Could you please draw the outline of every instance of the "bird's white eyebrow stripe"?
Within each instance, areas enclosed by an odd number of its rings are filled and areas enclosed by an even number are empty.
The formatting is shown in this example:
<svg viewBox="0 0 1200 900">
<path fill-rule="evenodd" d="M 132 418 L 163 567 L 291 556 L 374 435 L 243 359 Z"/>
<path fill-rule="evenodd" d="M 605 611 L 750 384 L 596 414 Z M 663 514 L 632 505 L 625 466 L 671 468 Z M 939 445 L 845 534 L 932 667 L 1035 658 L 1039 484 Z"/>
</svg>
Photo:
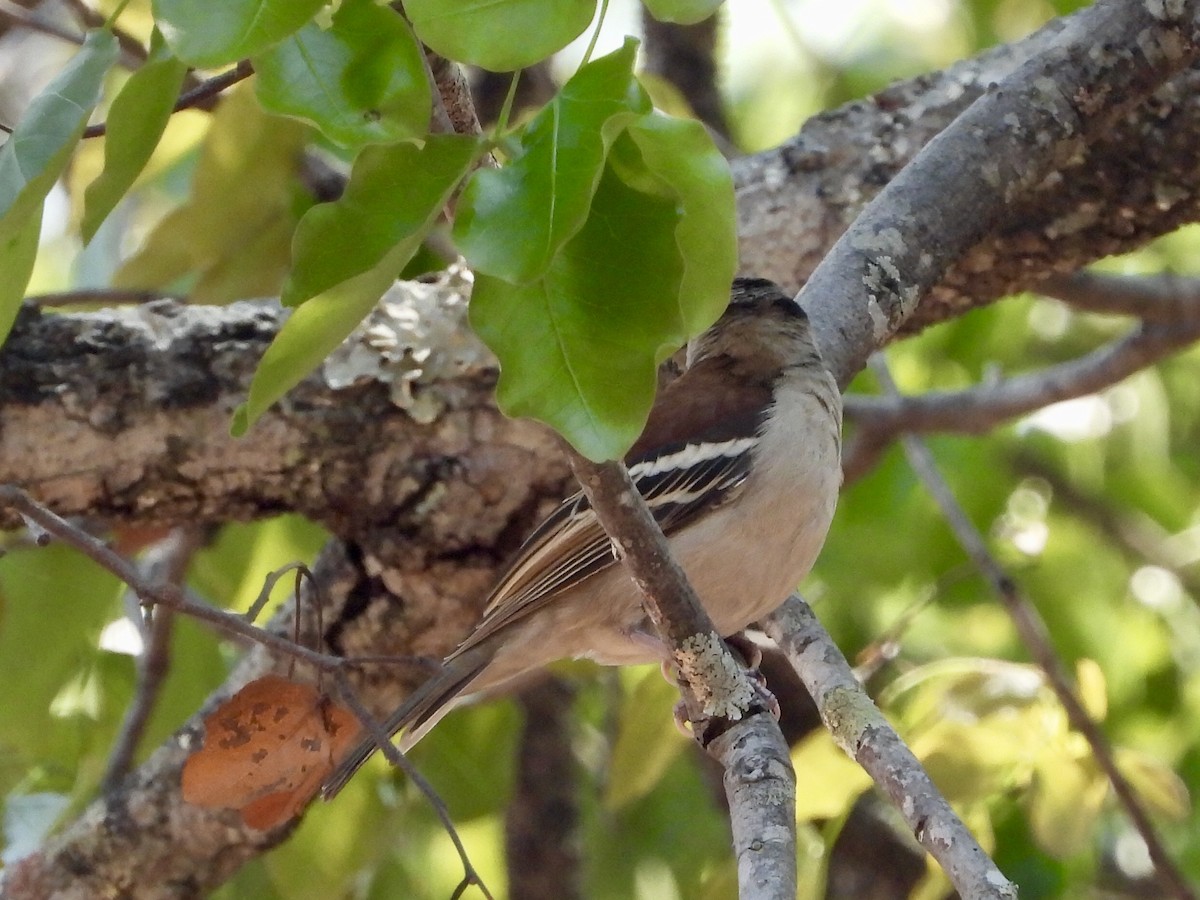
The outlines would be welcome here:
<svg viewBox="0 0 1200 900">
<path fill-rule="evenodd" d="M 735 457 L 753 448 L 758 441 L 758 437 L 748 437 L 719 442 L 690 444 L 677 451 L 637 464 L 630 469 L 631 478 L 649 478 L 669 472 L 691 468 L 718 457 Z"/>
</svg>

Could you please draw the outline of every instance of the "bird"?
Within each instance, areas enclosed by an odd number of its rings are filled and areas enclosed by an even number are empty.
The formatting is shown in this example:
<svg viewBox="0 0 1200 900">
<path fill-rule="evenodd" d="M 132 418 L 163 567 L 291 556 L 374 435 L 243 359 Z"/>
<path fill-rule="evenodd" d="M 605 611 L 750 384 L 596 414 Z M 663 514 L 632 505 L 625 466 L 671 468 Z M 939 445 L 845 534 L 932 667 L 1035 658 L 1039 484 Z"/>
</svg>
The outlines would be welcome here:
<svg viewBox="0 0 1200 900">
<path fill-rule="evenodd" d="M 762 278 L 740 277 L 733 280 L 727 309 L 715 323 L 687 346 L 683 371 L 660 391 L 642 433 L 625 459 L 630 474 L 721 636 L 733 636 L 778 607 L 810 571 L 828 533 L 841 484 L 841 393 L 824 364 L 804 310 L 774 283 Z M 494 588 L 480 618 L 465 639 L 383 724 L 390 738 L 401 732 L 400 749 L 408 750 L 449 710 L 484 692 L 490 693 L 562 658 L 589 658 L 607 666 L 662 662 L 670 656 L 642 607 L 638 591 L 616 558 L 612 545 L 583 494 L 577 492 L 560 503 L 525 540 Z M 377 747 L 367 736 L 337 765 L 321 787 L 324 798 L 332 799 Z"/>
</svg>

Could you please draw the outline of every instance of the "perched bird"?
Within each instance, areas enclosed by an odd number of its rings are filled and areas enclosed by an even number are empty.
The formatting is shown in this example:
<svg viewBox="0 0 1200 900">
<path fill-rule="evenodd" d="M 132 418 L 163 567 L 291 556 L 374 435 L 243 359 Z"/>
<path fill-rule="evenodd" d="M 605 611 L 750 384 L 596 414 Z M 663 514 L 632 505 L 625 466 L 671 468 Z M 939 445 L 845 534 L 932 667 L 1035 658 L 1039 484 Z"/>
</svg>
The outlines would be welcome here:
<svg viewBox="0 0 1200 900">
<path fill-rule="evenodd" d="M 720 634 L 730 636 L 775 609 L 808 573 L 826 537 L 840 486 L 841 395 L 821 358 L 804 311 L 769 280 L 739 277 L 732 285 L 730 304 L 720 319 L 688 347 L 685 372 L 661 391 L 642 434 L 627 458 L 630 473 Z M 384 724 L 390 736 L 402 730 L 401 748 L 410 747 L 456 704 L 555 661 L 575 657 L 616 665 L 662 661 L 670 656 L 644 613 L 637 590 L 615 558 L 610 542 L 582 493 L 566 499 L 527 539 L 493 591 L 480 621 L 434 676 L 416 690 Z M 327 799 L 337 792 L 376 748 L 368 737 L 344 759 L 322 788 Z"/>
</svg>

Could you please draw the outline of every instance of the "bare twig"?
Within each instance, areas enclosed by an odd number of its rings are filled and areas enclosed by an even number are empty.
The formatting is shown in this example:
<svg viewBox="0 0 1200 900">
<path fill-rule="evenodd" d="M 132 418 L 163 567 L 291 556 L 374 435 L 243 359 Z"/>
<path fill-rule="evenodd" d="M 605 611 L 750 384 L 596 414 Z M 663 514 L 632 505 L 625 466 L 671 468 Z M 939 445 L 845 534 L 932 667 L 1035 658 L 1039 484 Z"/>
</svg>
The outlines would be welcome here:
<svg viewBox="0 0 1200 900">
<path fill-rule="evenodd" d="M 1068 276 L 1052 276 L 1038 286 L 1038 290 L 1045 295 L 1065 302 L 1077 309 L 1098 313 L 1136 316 L 1144 320 L 1168 324 L 1197 321 L 1200 317 L 1200 278 L 1180 276 L 1168 273 L 1142 276 L 1116 276 L 1083 271 Z"/>
<path fill-rule="evenodd" d="M 1136 793 L 1120 771 L 1106 736 L 1091 718 L 1076 695 L 1069 678 L 1054 649 L 1044 622 L 1035 608 L 1024 596 L 1013 580 L 988 551 L 983 537 L 970 521 L 942 476 L 928 447 L 916 435 L 904 435 L 902 442 L 908 461 L 923 484 L 933 497 L 956 538 L 974 564 L 984 576 L 1013 621 L 1021 640 L 1043 672 L 1067 714 L 1073 728 L 1085 736 L 1098 764 L 1107 776 L 1119 801 L 1145 843 L 1165 891 L 1180 900 L 1193 900 L 1196 896 L 1170 858 Z M 872 370 L 888 392 L 894 395 L 896 388 L 883 357 L 877 356 L 870 361 Z"/>
<path fill-rule="evenodd" d="M 1110 386 L 1200 339 L 1200 318 L 1166 324 L 1144 323 L 1127 335 L 1080 358 L 1035 372 L 960 391 L 932 392 L 917 396 L 867 397 L 853 394 L 845 397 L 845 415 L 859 426 L 842 459 L 846 482 L 857 479 L 874 465 L 880 453 L 902 432 L 931 432 L 981 433 L 1005 421 L 1057 402 L 1083 396 Z"/>
<path fill-rule="evenodd" d="M 253 68 L 250 60 L 240 60 L 235 67 L 201 82 L 195 87 L 181 94 L 173 107 L 173 113 L 189 108 L 202 106 L 209 100 L 235 84 L 253 75 Z M 94 138 L 105 134 L 108 128 L 105 121 L 87 127 L 83 133 L 83 138 Z"/>
<path fill-rule="evenodd" d="M 434 106 L 435 115 L 446 130 L 455 133 L 473 135 L 481 135 L 482 129 L 474 105 L 468 81 L 462 67 L 456 62 L 430 51 L 426 53 L 432 84 L 435 90 Z"/>
<path fill-rule="evenodd" d="M 8 0 L 0 0 L 0 18 L 28 29 L 52 36 L 76 45 L 82 45 L 85 38 L 82 34 L 61 26 L 45 18 L 41 15 Z"/>
<path fill-rule="evenodd" d="M 865 692 L 841 652 L 806 603 L 795 594 L 762 623 L 768 635 L 780 646 L 817 704 L 822 718 L 837 744 L 869 774 L 891 800 L 923 847 L 936 859 L 962 898 L 1015 900 L 1018 891 L 991 860 L 934 785 L 919 762 Z"/>
<path fill-rule="evenodd" d="M 148 628 L 144 630 L 144 647 L 138 659 L 135 695 L 126 711 L 101 784 L 101 790 L 106 793 L 114 789 L 130 768 L 146 726 L 153 711 L 169 668 L 171 638 L 173 631 L 174 612 L 167 607 L 155 611 Z M 201 533 L 195 529 L 177 529 L 154 550 L 146 568 L 146 579 L 158 583 L 181 584 L 190 560 L 202 542 Z"/>
<path fill-rule="evenodd" d="M 456 849 L 464 869 L 464 877 L 453 896 L 457 897 L 471 885 L 476 885 L 488 900 L 495 900 L 471 862 L 447 808 L 435 790 L 408 759 L 391 741 L 386 730 L 362 703 L 342 670 L 338 669 L 335 674 L 339 695 L 360 722 L 391 765 L 399 769 L 417 786 L 430 804 Z"/>
<path fill-rule="evenodd" d="M 458 893 L 474 884 L 491 900 L 492 896 L 471 863 L 444 804 L 430 785 L 389 740 L 386 733 L 358 698 L 346 676 L 345 671 L 366 661 L 326 655 L 252 625 L 245 617 L 206 606 L 189 599 L 174 582 L 152 583 L 131 564 L 106 546 L 103 542 L 73 525 L 35 501 L 19 488 L 4 484 L 0 489 L 0 502 L 11 506 L 50 535 L 73 547 L 119 578 L 144 601 L 164 607 L 156 610 L 156 618 L 175 613 L 185 614 L 213 624 L 223 630 L 252 640 L 268 648 L 310 664 L 319 671 L 331 674 L 338 686 L 339 695 L 379 746 L 390 763 L 402 770 L 425 795 L 446 829 L 461 858 L 465 874 Z M 421 660 L 390 658 L 387 662 L 424 664 Z M 286 567 L 273 575 L 275 580 L 295 568 Z M 117 778 L 113 758 L 107 778 Z M 166 664 L 161 657 L 153 665 Z M 128 742 L 136 745 L 135 737 Z M 141 716 L 148 710 L 139 710 Z"/>
<path fill-rule="evenodd" d="M 136 593 L 144 603 L 152 603 L 210 624 L 224 632 L 260 644 L 269 649 L 310 664 L 319 671 L 334 674 L 363 664 L 379 662 L 427 667 L 427 660 L 400 657 L 352 659 L 325 654 L 253 625 L 242 616 L 206 605 L 190 598 L 175 584 L 156 584 L 149 581 L 135 567 L 100 540 L 67 521 L 33 499 L 24 491 L 14 485 L 0 485 L 0 505 L 10 506 L 51 536 L 74 548 L 114 575 Z"/>
</svg>

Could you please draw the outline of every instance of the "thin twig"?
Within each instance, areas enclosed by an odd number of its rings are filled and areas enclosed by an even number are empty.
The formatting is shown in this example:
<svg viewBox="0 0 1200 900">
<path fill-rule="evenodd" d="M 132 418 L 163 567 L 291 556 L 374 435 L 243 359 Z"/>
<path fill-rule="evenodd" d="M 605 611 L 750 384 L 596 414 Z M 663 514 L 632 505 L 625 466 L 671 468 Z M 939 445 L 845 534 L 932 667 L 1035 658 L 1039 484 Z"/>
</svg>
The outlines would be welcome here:
<svg viewBox="0 0 1200 900">
<path fill-rule="evenodd" d="M 569 464 L 632 581 L 642 594 L 643 606 L 680 672 L 680 689 L 694 735 L 702 747 L 726 767 L 726 791 L 734 833 L 741 896 L 759 898 L 794 897 L 796 881 L 795 830 L 795 779 L 778 724 L 721 638 L 670 549 L 669 544 L 621 462 L 594 463 L 564 444 Z M 746 752 L 757 756 L 754 778 L 740 762 Z M 764 795 L 773 797 L 772 803 L 763 802 Z"/>
<path fill-rule="evenodd" d="M 346 670 L 371 660 L 358 660 L 326 655 L 252 625 L 245 617 L 196 603 L 185 596 L 175 582 L 152 583 L 134 566 L 110 549 L 103 542 L 68 522 L 34 500 L 21 489 L 11 485 L 0 485 L 0 502 L 16 508 L 23 517 L 51 536 L 78 550 L 121 580 L 144 601 L 164 608 L 156 609 L 156 619 L 172 613 L 181 613 L 215 625 L 222 630 L 250 639 L 268 648 L 309 663 L 319 671 L 331 674 L 338 687 L 340 696 L 380 747 L 389 762 L 401 769 L 427 797 L 458 851 L 466 873 L 458 894 L 469 885 L 476 885 L 489 900 L 492 896 L 471 862 L 443 803 L 431 786 L 388 739 L 386 733 L 358 698 L 346 677 Z M 423 660 L 412 660 L 396 657 L 387 661 L 423 664 Z M 295 567 L 285 567 L 274 579 L 291 570 Z M 116 767 L 110 763 L 110 775 Z"/>
<path fill-rule="evenodd" d="M 456 849 L 464 869 L 464 879 L 453 896 L 459 896 L 468 885 L 476 885 L 488 900 L 494 899 L 479 874 L 471 862 L 447 808 L 435 790 L 405 755 L 391 741 L 386 730 L 364 706 L 343 672 L 339 669 L 334 675 L 340 697 L 355 715 L 391 765 L 401 770 L 426 797 Z"/>
<path fill-rule="evenodd" d="M 933 856 L 963 898 L 1016 900 L 1017 890 L 992 861 L 930 779 L 921 764 L 884 717 L 855 676 L 848 662 L 807 604 L 795 594 L 761 624 L 786 655 L 816 703 L 822 719 L 837 744 L 868 773 L 891 800 L 919 842 Z"/>
<path fill-rule="evenodd" d="M 185 303 L 186 298 L 157 291 L 127 288 L 79 288 L 66 291 L 34 295 L 24 298 L 24 303 L 41 308 L 54 308 L 90 304 L 100 304 L 106 306 L 127 304 L 138 305 L 169 299 Z"/>
<path fill-rule="evenodd" d="M 51 536 L 74 548 L 114 575 L 136 593 L 144 603 L 152 603 L 210 624 L 224 632 L 262 645 L 267 648 L 310 664 L 319 671 L 333 674 L 368 663 L 388 662 L 392 664 L 426 666 L 425 659 L 401 657 L 344 658 L 321 653 L 247 622 L 243 616 L 215 608 L 189 598 L 178 585 L 151 583 L 130 563 L 97 538 L 87 533 L 31 498 L 24 490 L 12 485 L 0 485 L 0 504 L 9 506 L 18 511 L 25 520 L 32 522 Z"/>
<path fill-rule="evenodd" d="M 1065 710 L 1073 728 L 1085 736 L 1098 764 L 1106 774 L 1119 800 L 1145 844 L 1165 890 L 1180 900 L 1195 900 L 1196 896 L 1172 861 L 1134 790 L 1120 771 L 1107 738 L 1088 714 L 1076 695 L 1069 678 L 1053 647 L 1045 624 L 1036 609 L 1021 592 L 1015 582 L 990 553 L 982 536 L 969 519 L 941 474 L 931 452 L 919 437 L 909 434 L 901 439 L 909 464 L 934 499 L 959 543 L 985 578 L 1012 619 L 1022 641 L 1039 667 Z M 871 369 L 889 394 L 896 394 L 896 387 L 883 357 L 876 354 L 870 361 Z"/>
<path fill-rule="evenodd" d="M 927 432 L 981 433 L 1005 421 L 1061 401 L 1084 396 L 1113 385 L 1200 339 L 1200 318 L 1168 324 L 1144 323 L 1128 334 L 1081 357 L 1046 369 L 959 391 L 926 393 L 918 396 L 895 395 L 882 397 L 846 396 L 844 413 L 858 428 L 842 459 L 845 481 L 852 482 L 872 468 L 883 451 L 900 433 Z"/>
<path fill-rule="evenodd" d="M 84 41 L 84 35 L 61 26 L 44 18 L 38 13 L 33 12 L 9 0 L 0 0 L 0 19 L 4 19 L 22 27 L 54 37 L 76 45 L 82 45 Z"/>
<path fill-rule="evenodd" d="M 242 60 L 233 68 L 203 81 L 195 87 L 181 94 L 173 107 L 173 112 L 200 106 L 226 89 L 254 74 L 252 65 L 249 60 Z M 83 138 L 93 138 L 104 135 L 107 129 L 107 122 L 101 122 L 87 127 L 82 134 Z"/>
<path fill-rule="evenodd" d="M 1097 313 L 1135 316 L 1147 321 L 1174 324 L 1200 319 L 1200 278 L 1180 276 L 1168 273 L 1142 276 L 1118 276 L 1083 271 L 1067 276 L 1052 276 L 1038 285 L 1038 292 L 1064 302 L 1077 309 Z"/>
<path fill-rule="evenodd" d="M 144 646 L 138 659 L 135 695 L 126 711 L 101 784 L 101 791 L 106 794 L 114 789 L 129 770 L 169 670 L 170 646 L 175 612 L 167 608 L 155 610 L 148 629 L 144 631 Z M 179 585 L 191 559 L 201 544 L 202 535 L 197 529 L 178 529 L 153 549 L 158 551 L 146 566 L 148 580 Z"/>
</svg>

